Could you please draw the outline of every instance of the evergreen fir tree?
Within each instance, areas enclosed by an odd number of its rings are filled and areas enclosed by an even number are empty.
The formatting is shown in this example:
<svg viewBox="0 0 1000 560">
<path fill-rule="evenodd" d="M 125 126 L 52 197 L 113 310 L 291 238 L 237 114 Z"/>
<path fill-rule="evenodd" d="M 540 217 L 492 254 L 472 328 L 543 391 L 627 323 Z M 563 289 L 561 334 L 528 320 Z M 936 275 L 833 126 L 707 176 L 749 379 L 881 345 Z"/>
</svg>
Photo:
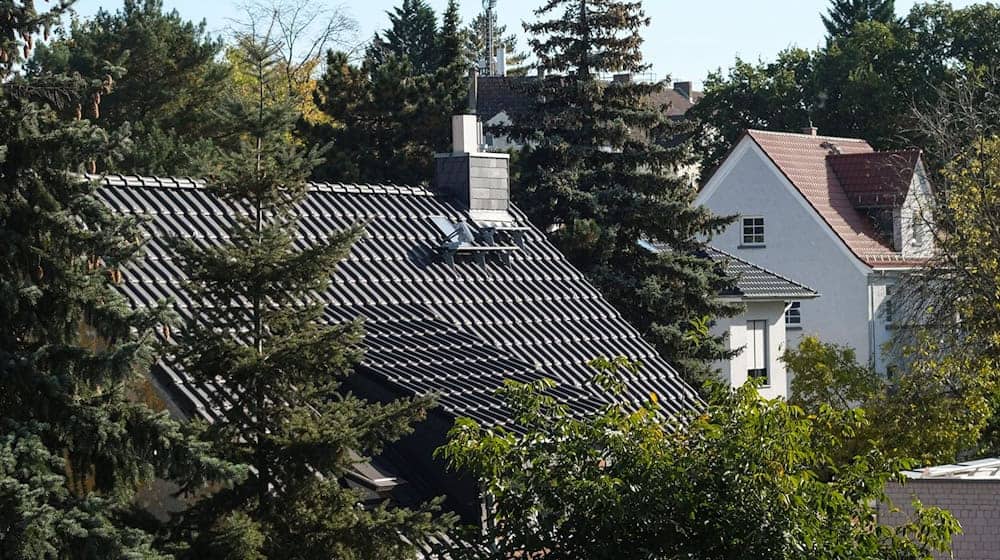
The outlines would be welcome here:
<svg viewBox="0 0 1000 560">
<path fill-rule="evenodd" d="M 154 357 L 155 331 L 168 318 L 162 306 L 133 310 L 116 286 L 129 262 L 139 254 L 142 242 L 135 223 L 112 212 L 96 197 L 97 185 L 86 181 L 81 172 L 115 161 L 123 138 L 113 137 L 82 116 L 96 117 L 113 81 L 110 75 L 95 79 L 59 74 L 26 77 L 21 71 L 35 41 L 56 26 L 70 3 L 39 12 L 30 1 L 4 1 L 0 6 L 0 302 L 0 558 L 161 558 L 149 534 L 130 524 L 130 500 L 140 485 L 160 476 L 192 488 L 208 480 L 236 478 L 240 472 L 206 454 L 207 446 L 200 443 L 166 415 L 129 396 L 148 392 L 148 369 Z"/>
<path fill-rule="evenodd" d="M 820 15 L 828 33 L 828 37 L 832 38 L 849 35 L 853 30 L 856 24 L 866 21 L 877 21 L 888 25 L 896 21 L 894 4 L 894 0 L 832 0 L 827 15 Z"/>
<path fill-rule="evenodd" d="M 515 198 L 537 226 L 553 232 L 553 240 L 634 326 L 693 381 L 705 377 L 710 361 L 727 355 L 722 339 L 707 334 L 708 318 L 735 312 L 734 308 L 719 302 L 716 295 L 729 283 L 717 266 L 703 255 L 703 239 L 730 222 L 692 205 L 696 190 L 676 172 L 688 163 L 686 146 L 653 140 L 676 137 L 678 132 L 660 107 L 651 106 L 646 99 L 664 85 L 603 81 L 598 74 L 614 72 L 644 72 L 639 31 L 649 23 L 638 2 L 618 0 L 548 0 L 535 14 L 552 18 L 525 26 L 538 63 L 549 75 L 535 84 L 533 109 L 502 131 L 526 144 Z M 657 255 L 640 246 L 642 240 L 656 240 L 670 249 Z"/>
<path fill-rule="evenodd" d="M 385 63 L 388 57 L 408 60 L 416 74 L 432 73 L 438 66 L 440 58 L 437 53 L 438 44 L 437 22 L 435 12 L 425 0 L 403 0 L 402 5 L 387 13 L 390 21 L 390 27 L 381 33 L 377 33 L 367 51 L 367 58 L 376 65 Z"/>
<path fill-rule="evenodd" d="M 468 54 L 466 50 L 464 32 L 460 27 L 461 23 L 457 0 L 449 0 L 445 11 L 442 16 L 442 23 L 440 32 L 437 39 L 439 60 L 438 68 L 445 67 L 455 63 L 468 64 Z"/>
<path fill-rule="evenodd" d="M 351 63 L 346 53 L 329 52 L 327 56 L 325 72 L 319 81 L 314 103 L 329 119 L 308 127 L 306 133 L 313 144 L 331 143 L 334 147 L 312 175 L 319 180 L 342 182 L 349 181 L 423 184 L 433 176 L 433 154 L 447 149 L 450 138 L 451 116 L 464 109 L 467 102 L 469 60 L 462 45 L 463 39 L 456 2 L 451 2 L 444 15 L 440 34 L 435 34 L 434 43 L 439 46 L 434 64 L 419 70 L 410 57 L 390 54 L 379 60 L 368 56 L 359 67 Z M 404 4 L 404 9 L 413 9 L 408 0 Z"/>
<path fill-rule="evenodd" d="M 496 12 L 493 16 L 494 30 L 494 49 L 503 46 L 505 50 L 505 58 L 508 76 L 524 76 L 527 72 L 527 54 L 519 50 L 516 34 L 508 33 L 506 26 L 498 24 Z M 470 49 L 475 63 L 488 60 L 490 56 L 495 56 L 495 53 L 488 53 L 488 21 L 486 12 L 482 12 L 473 18 L 466 30 Z"/>
<path fill-rule="evenodd" d="M 113 13 L 101 9 L 91 19 L 74 21 L 66 33 L 57 35 L 56 40 L 41 45 L 30 63 L 34 73 L 64 73 L 77 72 L 83 75 L 101 75 L 107 60 L 126 71 L 116 83 L 113 91 L 103 97 L 99 122 L 105 129 L 116 130 L 127 125 L 130 129 L 131 147 L 121 162 L 116 162 L 109 172 L 166 175 L 194 175 L 197 157 L 211 148 L 211 138 L 218 133 L 213 111 L 229 84 L 227 66 L 216 59 L 223 43 L 207 33 L 205 23 L 186 22 L 177 11 L 164 11 L 162 0 L 125 0 L 121 9 Z"/>
<path fill-rule="evenodd" d="M 434 526 L 430 507 L 420 512 L 384 506 L 369 510 L 359 508 L 360 495 L 342 485 L 346 471 L 357 461 L 353 454 L 376 455 L 385 444 L 407 434 L 431 403 L 426 399 L 401 400 L 387 404 L 371 404 L 337 390 L 359 359 L 362 330 L 357 322 L 332 325 L 325 320 L 322 293 L 331 287 L 330 273 L 361 233 L 355 227 L 301 249 L 295 207 L 307 194 L 306 180 L 320 153 L 317 148 L 302 150 L 289 134 L 298 116 L 288 100 L 273 96 L 279 68 L 269 36 L 240 38 L 239 51 L 253 70 L 258 99 L 235 98 L 223 117 L 234 129 L 243 128 L 238 149 L 217 154 L 218 166 L 210 180 L 214 193 L 246 212 L 234 217 L 227 242 L 206 248 L 186 239 L 177 244 L 195 301 L 203 302 L 182 335 L 181 363 L 194 378 L 228 388 L 236 402 L 205 434 L 215 451 L 227 459 L 251 466 L 252 475 L 200 501 L 178 528 L 177 540 L 194 543 L 186 553 L 189 557 L 260 558 L 406 558 L 413 550 L 403 537 L 413 543 Z"/>
</svg>

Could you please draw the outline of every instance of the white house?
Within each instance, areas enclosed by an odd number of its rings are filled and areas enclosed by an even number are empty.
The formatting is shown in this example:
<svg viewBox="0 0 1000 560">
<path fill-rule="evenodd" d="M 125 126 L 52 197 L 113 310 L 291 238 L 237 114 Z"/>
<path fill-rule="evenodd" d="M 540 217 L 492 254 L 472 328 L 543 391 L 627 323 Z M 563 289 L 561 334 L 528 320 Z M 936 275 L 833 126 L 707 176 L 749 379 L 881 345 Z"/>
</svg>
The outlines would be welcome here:
<svg viewBox="0 0 1000 560">
<path fill-rule="evenodd" d="M 720 215 L 738 215 L 737 222 L 712 240 L 716 247 L 782 275 L 793 278 L 822 293 L 823 297 L 799 303 L 797 335 L 789 335 L 791 344 L 804 334 L 814 334 L 824 341 L 849 345 L 857 351 L 858 358 L 884 373 L 890 364 L 882 346 L 891 339 L 893 316 L 892 286 L 902 271 L 923 265 L 933 250 L 933 238 L 929 231 L 931 189 L 919 151 L 877 152 L 864 140 L 820 136 L 812 129 L 800 134 L 751 130 L 744 134 L 701 190 L 695 202 Z"/>
<path fill-rule="evenodd" d="M 766 398 L 789 397 L 789 382 L 784 362 L 780 359 L 786 347 L 786 331 L 797 327 L 797 310 L 800 303 L 820 296 L 817 292 L 801 284 L 714 247 L 708 247 L 708 256 L 724 265 L 727 275 L 735 279 L 735 289 L 719 295 L 724 299 L 741 304 L 743 311 L 733 317 L 717 319 L 712 328 L 712 334 L 726 336 L 728 349 L 736 353 L 734 357 L 714 363 L 722 380 L 734 386 L 741 386 L 750 378 L 762 379 L 760 394 Z M 656 251 L 664 249 L 655 244 L 643 243 L 649 249 Z"/>
</svg>

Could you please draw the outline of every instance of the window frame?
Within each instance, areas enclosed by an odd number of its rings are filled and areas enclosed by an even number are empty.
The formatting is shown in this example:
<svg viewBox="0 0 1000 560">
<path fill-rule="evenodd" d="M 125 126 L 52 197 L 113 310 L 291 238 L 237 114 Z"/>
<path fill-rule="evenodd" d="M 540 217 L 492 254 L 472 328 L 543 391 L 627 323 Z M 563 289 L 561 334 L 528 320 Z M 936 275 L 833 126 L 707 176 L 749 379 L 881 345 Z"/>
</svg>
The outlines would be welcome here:
<svg viewBox="0 0 1000 560">
<path fill-rule="evenodd" d="M 784 313 L 784 322 L 786 330 L 795 330 L 802 329 L 802 318 L 801 301 L 791 301 L 789 304 Z M 796 317 L 794 321 L 788 320 L 792 316 Z M 788 314 L 794 311 L 793 316 Z"/>
<path fill-rule="evenodd" d="M 746 322 L 746 350 L 748 353 L 746 357 L 748 361 L 746 370 L 747 374 L 747 380 L 754 379 L 763 379 L 764 383 L 761 387 L 770 387 L 771 383 L 769 363 L 768 332 L 768 321 L 763 319 L 748 319 Z M 757 356 L 757 349 L 758 347 L 756 337 L 750 334 L 754 332 L 759 332 L 761 338 L 760 342 L 761 359 L 758 363 Z M 764 367 L 749 367 L 761 363 Z"/>
<path fill-rule="evenodd" d="M 743 216 L 741 222 L 741 242 L 740 247 L 751 248 L 759 248 L 766 247 L 766 219 L 762 216 Z M 748 234 L 748 227 L 750 231 Z"/>
</svg>

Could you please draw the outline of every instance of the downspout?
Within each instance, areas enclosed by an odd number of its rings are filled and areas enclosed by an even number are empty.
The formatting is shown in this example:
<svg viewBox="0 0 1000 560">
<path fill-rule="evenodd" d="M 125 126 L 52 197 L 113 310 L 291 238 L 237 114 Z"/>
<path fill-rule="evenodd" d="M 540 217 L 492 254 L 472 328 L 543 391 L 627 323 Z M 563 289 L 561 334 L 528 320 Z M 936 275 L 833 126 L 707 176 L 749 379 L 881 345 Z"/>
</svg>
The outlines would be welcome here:
<svg viewBox="0 0 1000 560">
<path fill-rule="evenodd" d="M 868 365 L 870 369 L 874 370 L 875 366 L 875 312 L 873 287 L 872 279 L 876 271 L 872 270 L 866 276 L 869 310 L 868 324 L 869 344 L 869 352 Z"/>
</svg>

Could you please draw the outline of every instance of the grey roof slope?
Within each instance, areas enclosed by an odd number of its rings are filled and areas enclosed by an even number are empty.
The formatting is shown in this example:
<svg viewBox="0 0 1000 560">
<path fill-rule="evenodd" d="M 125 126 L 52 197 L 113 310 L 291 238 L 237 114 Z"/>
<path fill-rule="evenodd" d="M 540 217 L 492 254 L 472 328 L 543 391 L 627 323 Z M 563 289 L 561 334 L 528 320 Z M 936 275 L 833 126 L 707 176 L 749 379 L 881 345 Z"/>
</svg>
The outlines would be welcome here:
<svg viewBox="0 0 1000 560">
<path fill-rule="evenodd" d="M 423 188 L 374 185 L 313 184 L 298 210 L 300 240 L 304 245 L 359 222 L 367 222 L 366 233 L 334 274 L 331 288 L 323 295 L 331 322 L 364 317 L 366 354 L 360 371 L 401 394 L 438 394 L 441 408 L 452 416 L 469 416 L 485 424 L 510 423 L 510 414 L 494 393 L 504 379 L 528 380 L 549 377 L 561 383 L 555 394 L 584 410 L 593 409 L 609 398 L 588 383 L 593 373 L 586 362 L 596 357 L 625 355 L 644 363 L 640 374 L 627 381 L 627 399 L 644 400 L 654 391 L 667 413 L 690 410 L 699 401 L 695 393 L 678 375 L 525 218 L 517 209 L 511 209 L 518 225 L 528 227 L 522 249 L 513 253 L 510 263 L 461 261 L 449 266 L 435 251 L 442 237 L 430 217 L 469 218 L 467 210 Z M 226 238 L 226 230 L 238 208 L 221 201 L 194 180 L 108 176 L 99 192 L 105 203 L 118 212 L 149 217 L 145 227 L 149 235 L 146 257 L 123 270 L 122 291 L 138 306 L 173 297 L 182 317 L 191 314 L 191 302 L 182 289 L 183 276 L 165 239 L 183 235 L 208 244 Z M 231 400 L 224 387 L 197 385 L 171 364 L 163 361 L 158 370 L 166 387 L 194 413 L 211 421 Z"/>
<path fill-rule="evenodd" d="M 761 300 L 776 299 L 795 300 L 817 298 L 819 293 L 797 282 L 717 248 L 707 245 L 706 250 L 707 256 L 725 266 L 726 275 L 735 279 L 735 290 L 723 292 L 721 296 L 733 296 L 745 299 L 756 299 Z M 656 252 L 671 250 L 666 245 L 654 242 L 643 242 L 642 245 L 648 249 Z"/>
<path fill-rule="evenodd" d="M 709 245 L 707 252 L 712 259 L 725 264 L 727 275 L 736 279 L 736 293 L 722 295 L 738 296 L 747 299 L 785 299 L 789 300 L 810 299 L 820 296 L 818 292 L 802 284 L 757 265 Z"/>
</svg>

